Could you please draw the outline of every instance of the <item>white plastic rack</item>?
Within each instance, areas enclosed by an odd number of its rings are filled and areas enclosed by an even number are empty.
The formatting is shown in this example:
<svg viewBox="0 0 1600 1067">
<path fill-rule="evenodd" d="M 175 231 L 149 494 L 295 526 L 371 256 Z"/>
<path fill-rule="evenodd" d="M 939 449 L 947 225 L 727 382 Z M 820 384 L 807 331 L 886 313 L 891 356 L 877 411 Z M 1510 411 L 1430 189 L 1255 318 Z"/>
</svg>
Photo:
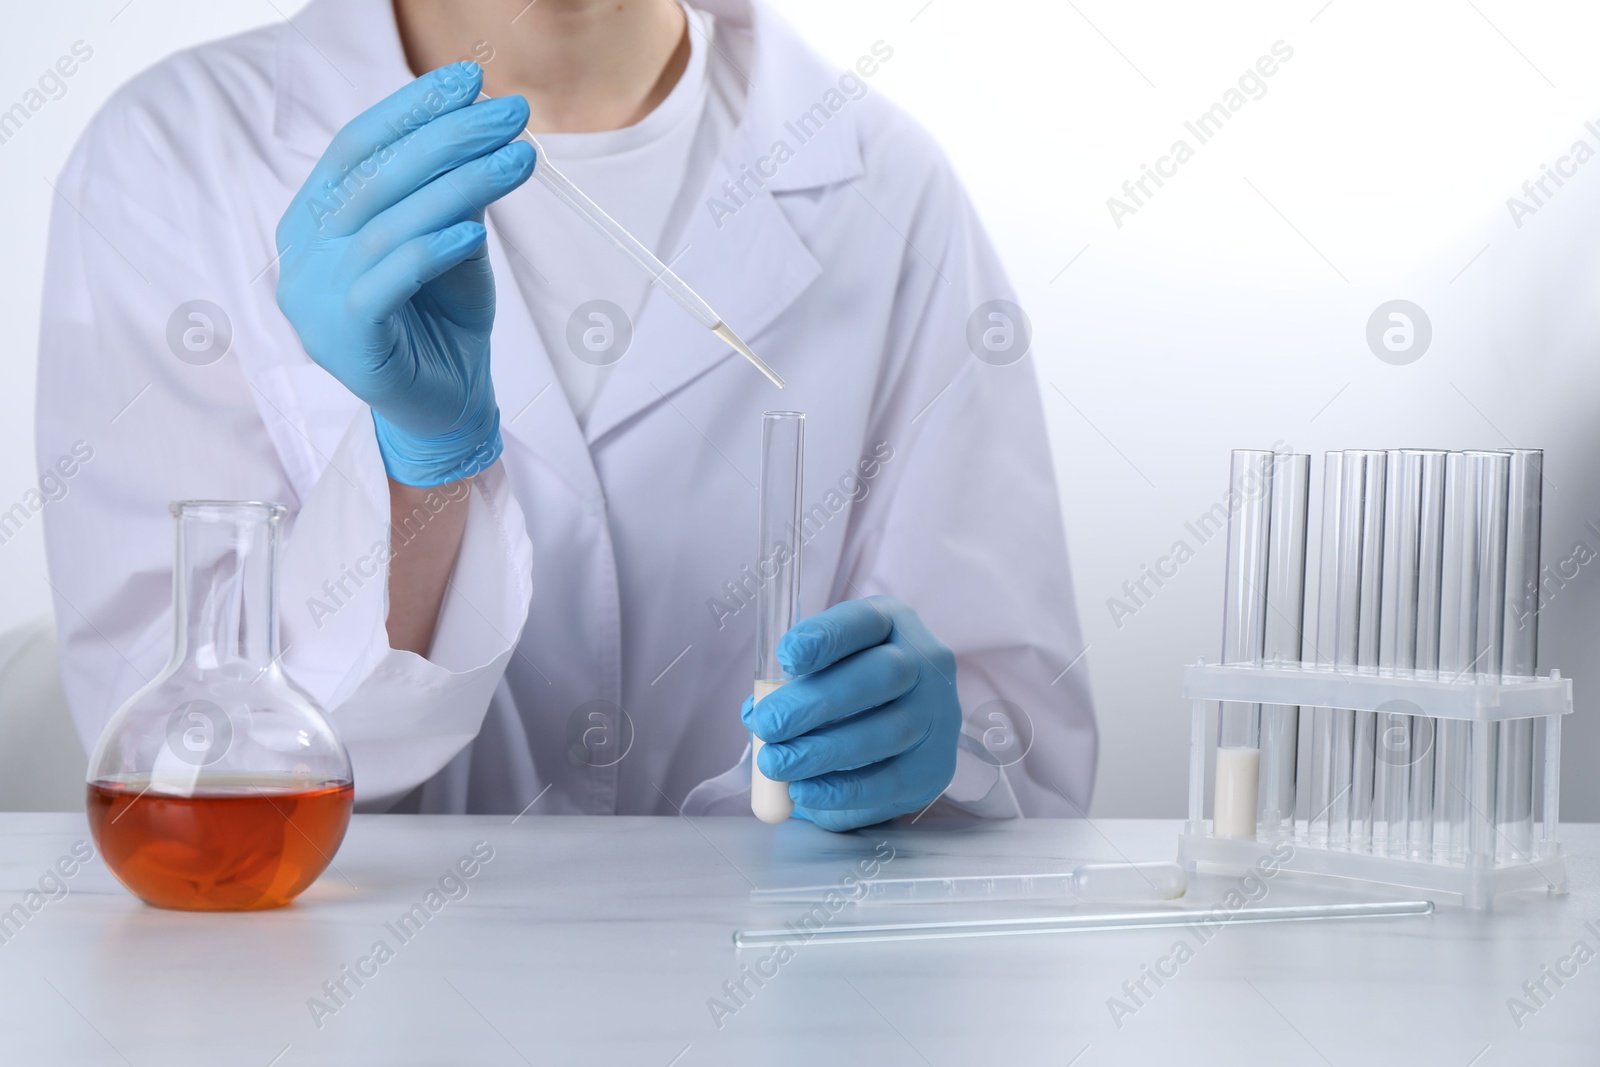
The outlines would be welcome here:
<svg viewBox="0 0 1600 1067">
<path fill-rule="evenodd" d="M 1288 859 L 1272 859 L 1279 870 L 1306 875 L 1411 888 L 1457 896 L 1468 908 L 1488 909 L 1502 893 L 1536 888 L 1565 893 L 1568 875 L 1559 840 L 1560 745 L 1562 717 L 1573 712 L 1572 681 L 1551 670 L 1548 676 L 1495 679 L 1438 680 L 1414 673 L 1292 664 L 1222 666 L 1200 662 L 1184 670 L 1185 695 L 1192 703 L 1188 815 L 1179 843 L 1179 861 L 1190 873 L 1202 868 L 1236 873 L 1259 863 L 1273 846 L 1285 841 L 1293 847 Z M 1416 847 L 1415 838 L 1353 833 L 1312 835 L 1315 814 L 1304 809 L 1273 827 L 1264 823 L 1253 839 L 1216 836 L 1205 812 L 1209 739 L 1216 735 L 1214 715 L 1222 703 L 1256 705 L 1268 714 L 1309 716 L 1314 708 L 1374 713 L 1413 736 L 1433 736 L 1437 725 L 1419 731 L 1420 719 L 1467 723 L 1470 757 L 1465 790 L 1468 799 L 1464 848 Z M 1495 824 L 1496 754 L 1506 723 L 1534 719 L 1536 753 L 1542 749 L 1542 777 L 1530 818 L 1519 828 Z M 1432 751 L 1421 745 L 1404 758 L 1418 764 L 1433 758 Z"/>
</svg>

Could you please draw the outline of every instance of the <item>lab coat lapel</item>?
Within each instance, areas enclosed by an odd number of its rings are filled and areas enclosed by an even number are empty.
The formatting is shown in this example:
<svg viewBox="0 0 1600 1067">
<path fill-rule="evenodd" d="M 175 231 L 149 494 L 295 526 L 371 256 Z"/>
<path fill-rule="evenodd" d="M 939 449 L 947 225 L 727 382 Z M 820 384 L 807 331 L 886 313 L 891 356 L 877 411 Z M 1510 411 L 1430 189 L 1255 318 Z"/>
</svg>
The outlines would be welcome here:
<svg viewBox="0 0 1600 1067">
<path fill-rule="evenodd" d="M 290 19 L 279 35 L 274 133 L 291 148 L 312 160 L 319 158 L 338 129 L 361 112 L 412 80 L 398 33 L 390 0 L 315 0 Z"/>
<path fill-rule="evenodd" d="M 847 107 L 832 114 L 820 130 L 800 132 L 792 121 L 816 106 L 837 83 L 838 73 L 823 67 L 771 10 L 740 0 L 691 0 L 717 15 L 719 53 L 742 55 L 741 41 L 753 41 L 748 93 L 740 126 L 723 149 L 691 211 L 671 267 L 748 343 L 782 375 L 795 369 L 784 365 L 782 348 L 764 333 L 819 275 L 823 269 L 791 225 L 773 194 L 825 186 L 854 179 L 863 172 L 853 115 Z M 635 329 L 633 348 L 616 367 L 585 427 L 590 444 L 737 355 L 660 291 L 652 288 Z M 788 150 L 776 164 L 774 150 L 781 142 Z"/>
</svg>

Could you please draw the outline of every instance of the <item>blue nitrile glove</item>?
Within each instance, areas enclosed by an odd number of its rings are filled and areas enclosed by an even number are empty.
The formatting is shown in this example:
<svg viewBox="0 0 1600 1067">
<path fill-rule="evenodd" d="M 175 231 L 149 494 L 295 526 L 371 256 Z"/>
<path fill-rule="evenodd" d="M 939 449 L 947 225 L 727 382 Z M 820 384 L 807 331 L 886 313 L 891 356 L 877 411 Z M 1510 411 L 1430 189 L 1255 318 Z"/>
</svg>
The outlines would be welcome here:
<svg viewBox="0 0 1600 1067">
<path fill-rule="evenodd" d="M 955 685 L 955 654 L 934 636 L 911 608 L 894 598 L 878 596 L 841 603 L 798 623 L 779 640 L 778 661 L 793 679 L 757 704 L 748 698 L 741 713 L 745 725 L 764 742 L 758 757 L 760 770 L 772 780 L 788 782 L 796 815 L 831 831 L 851 830 L 925 808 L 942 793 L 954 776 L 961 713 Z"/>
<path fill-rule="evenodd" d="M 518 95 L 475 104 L 483 75 L 476 63 L 461 63 L 427 73 L 359 115 L 338 133 L 283 216 L 275 235 L 281 263 L 277 299 L 309 356 L 371 407 L 382 458 L 392 479 L 415 486 L 438 485 L 478 473 L 501 454 L 499 419 L 490 373 L 490 336 L 495 304 L 482 215 L 486 206 L 528 180 L 536 162 L 531 144 L 513 140 L 528 123 L 528 104 Z"/>
</svg>

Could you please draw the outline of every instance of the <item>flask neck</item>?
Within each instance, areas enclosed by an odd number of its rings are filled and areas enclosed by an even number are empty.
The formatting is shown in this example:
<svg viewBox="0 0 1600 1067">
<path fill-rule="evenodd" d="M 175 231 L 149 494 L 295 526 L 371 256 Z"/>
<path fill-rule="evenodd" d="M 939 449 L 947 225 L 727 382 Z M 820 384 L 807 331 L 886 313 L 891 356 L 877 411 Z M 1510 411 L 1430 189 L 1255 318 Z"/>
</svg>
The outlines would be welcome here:
<svg viewBox="0 0 1600 1067">
<path fill-rule="evenodd" d="M 174 573 L 174 645 L 171 665 L 201 671 L 256 672 L 268 668 L 277 657 L 276 555 L 280 525 L 286 509 L 277 504 L 200 501 L 187 501 L 172 505 L 176 521 L 176 549 Z"/>
</svg>

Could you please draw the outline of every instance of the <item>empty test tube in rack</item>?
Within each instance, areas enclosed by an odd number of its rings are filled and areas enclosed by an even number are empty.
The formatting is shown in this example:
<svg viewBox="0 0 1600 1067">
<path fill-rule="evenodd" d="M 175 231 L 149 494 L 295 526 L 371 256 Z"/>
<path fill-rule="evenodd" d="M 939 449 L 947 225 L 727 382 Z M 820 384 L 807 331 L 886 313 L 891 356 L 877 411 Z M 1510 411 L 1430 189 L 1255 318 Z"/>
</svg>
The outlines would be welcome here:
<svg viewBox="0 0 1600 1067">
<path fill-rule="evenodd" d="M 1325 452 L 1320 521 L 1317 622 L 1311 642 L 1311 656 L 1318 667 L 1333 669 L 1339 616 L 1338 568 L 1337 564 L 1342 493 L 1343 453 L 1336 451 Z M 1328 816 L 1333 800 L 1332 756 L 1333 738 L 1332 708 L 1302 708 L 1301 718 L 1308 736 L 1307 757 L 1309 765 L 1299 777 L 1305 786 L 1307 834 L 1312 843 L 1326 844 L 1328 837 Z"/>
<path fill-rule="evenodd" d="M 1504 603 L 1506 499 L 1510 457 L 1504 452 L 1451 453 L 1446 464 L 1445 533 L 1442 557 L 1439 670 L 1441 680 L 1499 679 Z M 1492 804 L 1492 752 L 1486 751 L 1494 732 L 1489 725 L 1441 718 L 1435 738 L 1433 825 L 1433 855 L 1451 862 L 1464 860 L 1474 837 L 1484 832 L 1472 826 L 1472 812 L 1486 810 L 1479 804 Z M 1491 780 L 1483 782 L 1474 769 L 1487 770 Z"/>
<path fill-rule="evenodd" d="M 1437 467 L 1441 476 L 1445 452 L 1398 448 L 1389 452 L 1387 460 L 1379 655 L 1379 669 L 1405 673 L 1416 670 L 1421 616 L 1432 610 L 1436 634 L 1437 598 L 1425 607 L 1420 598 L 1422 556 L 1438 557 L 1423 550 L 1425 484 L 1430 464 Z M 1407 855 L 1412 768 L 1419 756 L 1432 757 L 1431 747 L 1413 749 L 1413 709 L 1377 713 L 1372 799 L 1372 844 L 1375 852 L 1393 855 Z M 1436 577 L 1428 586 L 1437 591 Z M 1431 728 L 1422 741 L 1431 740 Z"/>
<path fill-rule="evenodd" d="M 1532 677 L 1536 670 L 1538 624 L 1543 453 L 1535 449 L 1511 449 L 1509 463 L 1506 544 L 1506 597 L 1503 637 L 1502 675 L 1509 677 Z M 1498 723 L 1495 810 L 1498 849 L 1507 860 L 1526 862 L 1532 858 L 1536 724 L 1532 718 Z"/>
<path fill-rule="evenodd" d="M 1384 515 L 1388 455 L 1382 451 L 1355 452 L 1364 459 L 1359 558 L 1359 596 L 1356 664 L 1359 670 L 1372 671 L 1378 667 L 1379 661 Z M 1349 845 L 1363 851 L 1370 850 L 1372 839 L 1372 809 L 1377 714 L 1369 710 L 1351 711 L 1351 752 Z M 1352 453 L 1346 451 L 1347 464 Z"/>
<path fill-rule="evenodd" d="M 1302 656 L 1310 455 L 1279 453 L 1274 458 L 1270 508 L 1267 591 L 1263 647 L 1263 662 L 1298 662 Z M 1260 715 L 1261 755 L 1258 804 L 1258 831 L 1273 838 L 1293 835 L 1296 804 L 1297 776 L 1296 772 L 1299 708 L 1281 705 L 1262 705 Z"/>
<path fill-rule="evenodd" d="M 1448 453 L 1436 451 L 1421 451 L 1420 498 L 1418 507 L 1416 627 L 1413 666 L 1421 677 L 1438 677 L 1445 489 Z M 1432 858 L 1434 768 L 1439 720 L 1429 716 L 1413 715 L 1410 725 L 1410 755 L 1405 854 L 1414 859 Z"/>
<path fill-rule="evenodd" d="M 1321 596 L 1317 642 L 1318 660 L 1340 671 L 1376 667 L 1381 560 L 1384 452 L 1352 450 L 1329 454 L 1324 499 Z M 1337 708 L 1318 708 L 1313 710 L 1312 760 L 1313 788 L 1309 830 L 1314 841 L 1334 847 L 1348 847 L 1351 842 L 1352 816 L 1370 818 L 1370 758 L 1364 764 L 1368 792 L 1364 803 L 1358 805 L 1353 794 L 1357 776 L 1356 711 Z"/>
</svg>

